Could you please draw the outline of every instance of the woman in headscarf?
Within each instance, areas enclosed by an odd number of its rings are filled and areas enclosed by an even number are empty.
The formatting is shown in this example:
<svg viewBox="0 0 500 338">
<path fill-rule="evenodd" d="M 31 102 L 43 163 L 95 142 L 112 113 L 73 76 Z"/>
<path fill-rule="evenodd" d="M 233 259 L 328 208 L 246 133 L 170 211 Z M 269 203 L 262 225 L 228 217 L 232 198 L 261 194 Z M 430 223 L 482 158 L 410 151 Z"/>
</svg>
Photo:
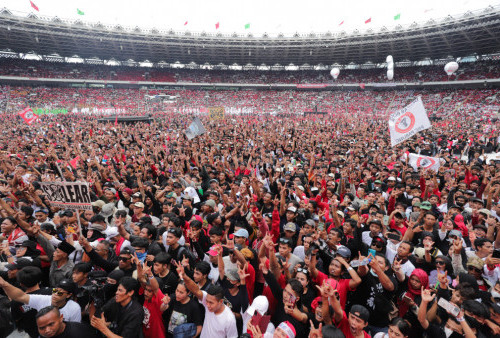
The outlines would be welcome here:
<svg viewBox="0 0 500 338">
<path fill-rule="evenodd" d="M 413 329 L 409 337 L 422 337 L 423 329 L 420 324 L 417 317 L 417 309 L 421 302 L 421 293 L 422 287 L 426 290 L 429 286 L 429 279 L 427 273 L 421 269 L 416 269 L 411 273 L 410 277 L 406 277 L 401 287 L 403 291 L 398 298 L 399 316 L 407 320 L 411 325 Z"/>
</svg>

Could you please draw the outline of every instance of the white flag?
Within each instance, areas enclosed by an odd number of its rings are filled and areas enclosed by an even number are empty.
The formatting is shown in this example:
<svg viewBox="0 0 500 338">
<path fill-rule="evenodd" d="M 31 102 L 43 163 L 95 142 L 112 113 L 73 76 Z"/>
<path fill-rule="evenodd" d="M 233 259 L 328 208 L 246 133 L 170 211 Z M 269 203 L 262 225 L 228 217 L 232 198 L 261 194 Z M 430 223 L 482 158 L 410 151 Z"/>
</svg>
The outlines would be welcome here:
<svg viewBox="0 0 500 338">
<path fill-rule="evenodd" d="M 206 132 L 206 131 L 201 121 L 198 117 L 196 117 L 188 128 L 186 129 L 185 134 L 188 139 L 191 140 L 197 136 L 201 135 Z"/>
<path fill-rule="evenodd" d="M 420 131 L 430 128 L 431 124 L 420 96 L 410 104 L 402 109 L 399 110 L 391 115 L 389 119 L 389 126 L 391 141 L 391 146 L 395 146 L 400 143 L 408 139 Z"/>
<path fill-rule="evenodd" d="M 425 156 L 411 153 L 409 155 L 409 161 L 408 163 L 416 170 L 418 170 L 418 168 L 423 168 L 428 170 L 432 170 L 436 172 L 439 170 L 441 163 L 441 159 L 439 158 Z"/>
</svg>

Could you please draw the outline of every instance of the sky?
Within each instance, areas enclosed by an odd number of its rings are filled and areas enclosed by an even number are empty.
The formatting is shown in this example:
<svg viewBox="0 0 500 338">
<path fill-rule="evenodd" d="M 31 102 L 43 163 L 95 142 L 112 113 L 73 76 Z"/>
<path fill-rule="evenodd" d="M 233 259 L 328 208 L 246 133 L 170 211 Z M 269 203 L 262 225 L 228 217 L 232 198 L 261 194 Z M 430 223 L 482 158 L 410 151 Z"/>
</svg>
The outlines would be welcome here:
<svg viewBox="0 0 500 338">
<path fill-rule="evenodd" d="M 371 28 L 376 30 L 384 26 L 390 28 L 400 24 L 405 27 L 415 22 L 423 24 L 430 19 L 441 19 L 447 16 L 483 9 L 489 6 L 500 6 L 500 0 L 387 0 L 383 1 L 367 0 L 344 1 L 332 0 L 309 0 L 305 1 L 291 0 L 164 0 L 133 0 L 31 0 L 39 9 L 39 13 L 31 7 L 29 0 L 0 0 L 0 8 L 7 8 L 16 15 L 25 16 L 32 13 L 42 16 L 82 21 L 92 23 L 100 22 L 114 26 L 118 24 L 133 28 L 137 26 L 145 30 L 151 29 L 199 32 L 231 34 L 232 33 L 261 35 L 267 32 L 271 37 L 281 33 L 288 37 L 296 33 L 316 33 L 360 30 L 362 32 Z M 399 20 L 393 20 L 397 14 L 401 14 Z M 77 15 L 77 8 L 85 14 Z M 245 24 L 250 24 L 250 28 L 245 29 Z M 370 24 L 364 22 L 371 18 Z"/>
</svg>

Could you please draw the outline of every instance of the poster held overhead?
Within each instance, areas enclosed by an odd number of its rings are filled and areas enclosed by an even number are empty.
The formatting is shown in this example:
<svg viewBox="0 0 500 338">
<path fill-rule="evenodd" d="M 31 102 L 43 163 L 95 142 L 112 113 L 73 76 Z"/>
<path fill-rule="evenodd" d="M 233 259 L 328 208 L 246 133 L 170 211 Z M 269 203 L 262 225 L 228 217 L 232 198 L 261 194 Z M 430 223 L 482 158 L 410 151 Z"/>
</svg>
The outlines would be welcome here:
<svg viewBox="0 0 500 338">
<path fill-rule="evenodd" d="M 407 106 L 390 115 L 388 123 L 389 123 L 390 136 L 391 140 L 391 146 L 393 147 L 400 143 L 405 141 L 421 131 L 431 128 L 431 124 L 420 96 Z"/>
<path fill-rule="evenodd" d="M 186 129 L 185 134 L 188 139 L 191 140 L 197 136 L 204 134 L 206 131 L 201 121 L 198 117 L 196 117 L 188 128 Z"/>
</svg>

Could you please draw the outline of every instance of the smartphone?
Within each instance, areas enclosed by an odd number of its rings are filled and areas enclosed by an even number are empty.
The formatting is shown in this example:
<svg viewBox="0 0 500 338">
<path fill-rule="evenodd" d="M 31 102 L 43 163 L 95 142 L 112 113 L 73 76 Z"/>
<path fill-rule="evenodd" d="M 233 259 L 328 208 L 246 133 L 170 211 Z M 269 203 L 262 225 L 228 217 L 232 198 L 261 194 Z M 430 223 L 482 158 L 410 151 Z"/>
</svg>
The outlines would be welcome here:
<svg viewBox="0 0 500 338">
<path fill-rule="evenodd" d="M 445 299 L 444 298 L 440 298 L 438 302 L 438 305 L 454 316 L 456 317 L 460 312 L 460 308 L 457 306 L 449 302 Z"/>
<path fill-rule="evenodd" d="M 371 254 L 374 258 L 376 255 L 376 251 L 373 249 L 368 249 L 368 254 L 370 255 Z"/>
<path fill-rule="evenodd" d="M 383 218 L 382 223 L 383 221 L 383 225 L 388 226 L 389 224 L 389 217 L 388 215 L 384 215 Z"/>
<path fill-rule="evenodd" d="M 494 250 L 492 256 L 492 258 L 500 258 L 500 250 Z"/>
<path fill-rule="evenodd" d="M 297 301 L 297 299 L 294 295 L 290 295 L 289 301 L 289 305 L 290 304 L 292 308 L 294 307 Z"/>
</svg>

